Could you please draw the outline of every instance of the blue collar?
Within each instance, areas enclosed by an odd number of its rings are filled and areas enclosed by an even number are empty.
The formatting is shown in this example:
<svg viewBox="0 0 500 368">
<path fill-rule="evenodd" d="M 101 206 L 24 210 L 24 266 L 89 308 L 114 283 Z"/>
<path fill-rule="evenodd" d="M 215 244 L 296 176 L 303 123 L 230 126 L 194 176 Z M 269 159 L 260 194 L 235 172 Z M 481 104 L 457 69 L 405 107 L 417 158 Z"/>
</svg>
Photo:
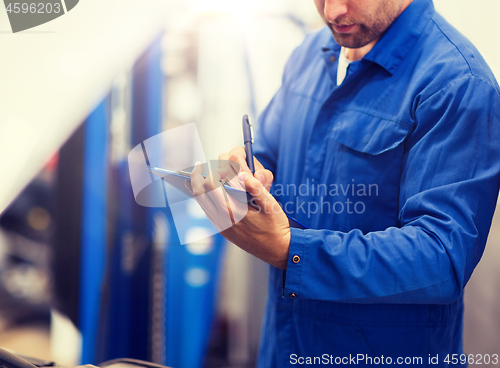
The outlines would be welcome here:
<svg viewBox="0 0 500 368">
<path fill-rule="evenodd" d="M 414 0 L 393 23 L 386 31 L 372 49 L 362 58 L 379 65 L 386 70 L 392 75 L 414 45 L 423 32 L 429 21 L 435 12 L 432 0 Z M 331 50 L 337 52 L 340 50 L 340 46 L 334 41 L 333 37 L 331 33 L 322 48 L 323 52 Z"/>
</svg>

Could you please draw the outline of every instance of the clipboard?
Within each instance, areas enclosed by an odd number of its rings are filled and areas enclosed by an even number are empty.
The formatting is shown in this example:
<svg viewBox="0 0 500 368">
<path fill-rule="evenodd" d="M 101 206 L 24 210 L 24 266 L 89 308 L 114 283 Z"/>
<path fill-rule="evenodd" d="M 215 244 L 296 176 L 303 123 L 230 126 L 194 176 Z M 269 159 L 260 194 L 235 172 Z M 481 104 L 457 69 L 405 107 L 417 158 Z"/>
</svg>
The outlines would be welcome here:
<svg viewBox="0 0 500 368">
<path fill-rule="evenodd" d="M 171 171 L 166 169 L 155 167 L 148 167 L 148 170 L 188 196 L 192 198 L 192 194 L 185 186 L 186 181 L 190 182 L 191 180 L 189 172 L 181 171 Z M 241 202 L 249 204 L 252 199 L 251 194 L 247 192 L 234 187 L 233 187 L 229 181 L 222 182 L 222 183 L 228 195 Z M 287 215 L 289 222 L 290 228 L 307 229 L 306 227 L 292 217 Z"/>
</svg>

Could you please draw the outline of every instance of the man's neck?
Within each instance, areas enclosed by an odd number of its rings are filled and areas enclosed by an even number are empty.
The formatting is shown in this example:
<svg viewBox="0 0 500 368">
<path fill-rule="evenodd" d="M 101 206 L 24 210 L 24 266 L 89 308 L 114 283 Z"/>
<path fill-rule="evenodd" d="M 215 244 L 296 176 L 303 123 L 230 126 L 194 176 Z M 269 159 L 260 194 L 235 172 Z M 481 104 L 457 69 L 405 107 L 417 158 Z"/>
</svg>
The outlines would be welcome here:
<svg viewBox="0 0 500 368">
<path fill-rule="evenodd" d="M 352 49 L 346 48 L 346 57 L 351 61 L 356 61 L 361 59 L 371 50 L 378 40 L 378 38 L 370 43 L 360 48 Z"/>
</svg>

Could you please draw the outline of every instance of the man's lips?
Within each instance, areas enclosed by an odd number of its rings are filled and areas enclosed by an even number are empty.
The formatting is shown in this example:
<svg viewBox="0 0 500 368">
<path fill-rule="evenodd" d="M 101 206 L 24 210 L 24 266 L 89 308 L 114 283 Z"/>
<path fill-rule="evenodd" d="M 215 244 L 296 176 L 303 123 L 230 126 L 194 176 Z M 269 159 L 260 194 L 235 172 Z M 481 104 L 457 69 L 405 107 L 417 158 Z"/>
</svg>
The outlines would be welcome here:
<svg viewBox="0 0 500 368">
<path fill-rule="evenodd" d="M 332 24 L 332 25 L 336 32 L 341 33 L 347 33 L 351 31 L 356 25 L 357 24 L 345 25 L 338 25 Z"/>
</svg>

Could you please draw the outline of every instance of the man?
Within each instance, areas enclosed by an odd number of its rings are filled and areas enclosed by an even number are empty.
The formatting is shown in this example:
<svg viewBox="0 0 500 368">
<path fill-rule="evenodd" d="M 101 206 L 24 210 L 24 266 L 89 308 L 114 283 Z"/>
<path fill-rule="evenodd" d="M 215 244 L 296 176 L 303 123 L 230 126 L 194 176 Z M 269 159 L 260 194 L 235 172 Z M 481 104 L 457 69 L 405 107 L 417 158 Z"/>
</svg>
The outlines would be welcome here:
<svg viewBox="0 0 500 368">
<path fill-rule="evenodd" d="M 280 367 L 313 363 L 371 365 L 399 363 L 422 366 L 466 366 L 466 361 L 451 354 L 462 354 L 463 290 L 483 252 L 498 194 L 500 175 L 500 116 L 499 89 L 493 75 L 476 49 L 435 11 L 431 0 L 314 0 L 327 27 L 311 35 L 295 50 L 285 68 L 282 86 L 260 117 L 254 150 L 257 170 L 254 176 L 250 176 L 242 147 L 220 157 L 237 162 L 243 168 L 239 177 L 253 196 L 258 210 L 251 208 L 244 219 L 221 233 L 228 239 L 271 265 L 268 302 L 264 322 L 259 360 L 259 367 Z M 199 165 L 192 172 L 192 191 L 198 196 L 213 189 L 213 183 L 227 175 L 227 167 L 222 166 L 211 178 L 203 179 Z M 199 201 L 210 217 L 225 207 L 225 201 L 215 197 L 210 201 Z M 290 228 L 285 214 L 277 203 L 309 229 Z M 265 190 L 272 184 L 274 197 Z"/>
</svg>

